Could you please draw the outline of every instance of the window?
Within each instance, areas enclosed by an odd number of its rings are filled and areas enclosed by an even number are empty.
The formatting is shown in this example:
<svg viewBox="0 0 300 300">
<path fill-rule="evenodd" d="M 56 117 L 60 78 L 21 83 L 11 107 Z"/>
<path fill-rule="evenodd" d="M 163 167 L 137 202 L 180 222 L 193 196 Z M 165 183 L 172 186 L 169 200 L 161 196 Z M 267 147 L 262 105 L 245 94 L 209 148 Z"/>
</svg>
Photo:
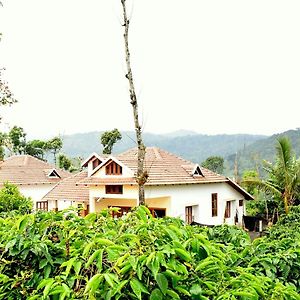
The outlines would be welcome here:
<svg viewBox="0 0 300 300">
<path fill-rule="evenodd" d="M 243 200 L 239 200 L 239 205 L 240 207 L 244 205 L 243 202 Z"/>
<path fill-rule="evenodd" d="M 48 177 L 53 178 L 60 178 L 60 177 L 56 170 L 53 169 L 48 175 Z"/>
<path fill-rule="evenodd" d="M 217 193 L 215 193 L 211 194 L 212 198 L 211 197 L 212 201 L 211 199 L 212 205 L 212 217 L 214 217 L 218 215 L 218 206 Z"/>
<path fill-rule="evenodd" d="M 189 206 L 185 207 L 185 220 L 187 224 L 191 224 L 193 221 L 192 210 L 192 206 Z"/>
<path fill-rule="evenodd" d="M 225 217 L 226 218 L 230 218 L 231 216 L 231 203 L 232 202 L 228 201 L 226 202 Z"/>
<path fill-rule="evenodd" d="M 106 166 L 106 175 L 122 175 L 122 167 L 115 162 L 113 160 L 111 163 Z"/>
<path fill-rule="evenodd" d="M 195 170 L 193 175 L 199 175 L 204 177 L 204 176 L 199 166 L 197 166 Z"/>
<path fill-rule="evenodd" d="M 123 186 L 121 185 L 107 185 L 105 186 L 106 194 L 123 194 Z"/>
<path fill-rule="evenodd" d="M 36 209 L 39 210 L 48 211 L 48 202 L 46 201 L 39 201 L 41 202 L 36 202 Z"/>
<path fill-rule="evenodd" d="M 93 160 L 92 164 L 93 170 L 102 163 L 101 162 L 97 157 L 95 160 Z"/>
<path fill-rule="evenodd" d="M 158 218 L 162 218 L 166 216 L 166 209 L 162 208 L 149 208 L 150 211 L 153 217 Z"/>
</svg>

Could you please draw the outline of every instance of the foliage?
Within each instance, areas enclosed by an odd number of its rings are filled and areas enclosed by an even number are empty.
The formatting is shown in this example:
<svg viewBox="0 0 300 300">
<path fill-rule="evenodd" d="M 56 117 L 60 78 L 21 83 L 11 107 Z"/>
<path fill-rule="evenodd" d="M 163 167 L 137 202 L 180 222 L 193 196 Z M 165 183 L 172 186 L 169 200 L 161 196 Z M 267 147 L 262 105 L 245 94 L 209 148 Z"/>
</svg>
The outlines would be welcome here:
<svg viewBox="0 0 300 300">
<path fill-rule="evenodd" d="M 6 69 L 1 68 L 0 71 L 0 106 L 7 105 L 12 105 L 12 104 L 17 102 L 17 101 L 11 91 L 6 81 L 4 80 L 3 79 L 3 71 Z M 0 41 L 1 39 L 1 34 L 0 36 Z"/>
<path fill-rule="evenodd" d="M 219 174 L 223 174 L 224 170 L 224 158 L 223 158 L 219 156 L 210 156 L 201 164 L 203 167 L 208 169 Z"/>
<path fill-rule="evenodd" d="M 13 154 L 23 154 L 25 149 L 26 143 L 26 134 L 23 129 L 22 127 L 14 126 L 13 127 L 9 132 L 8 135 L 8 147 Z"/>
<path fill-rule="evenodd" d="M 25 146 L 25 153 L 27 154 L 43 160 L 44 158 L 45 153 L 45 149 L 47 149 L 47 142 L 40 140 L 34 140 L 27 142 Z"/>
<path fill-rule="evenodd" d="M 32 202 L 30 198 L 27 198 L 20 193 L 19 189 L 15 185 L 8 183 L 4 183 L 3 187 L 0 191 L 0 213 L 5 213 L 15 211 L 21 214 L 25 214 L 30 212 L 32 208 Z"/>
<path fill-rule="evenodd" d="M 104 132 L 101 136 L 101 143 L 103 146 L 103 154 L 111 154 L 114 144 L 119 140 L 121 140 L 122 136 L 118 129 L 115 128 L 114 130 Z"/>
<path fill-rule="evenodd" d="M 285 212 L 288 213 L 289 207 L 293 205 L 295 200 L 299 199 L 300 185 L 300 161 L 296 159 L 295 155 L 293 153 L 290 141 L 287 137 L 278 137 L 278 143 L 276 147 L 277 154 L 275 163 L 265 162 L 265 170 L 268 175 L 267 179 L 253 178 L 246 178 L 243 182 L 250 187 L 256 186 L 260 190 L 264 191 L 268 196 L 269 194 L 274 202 L 279 203 L 278 210 L 282 207 L 284 207 Z"/>
<path fill-rule="evenodd" d="M 69 159 L 66 155 L 62 154 L 59 154 L 58 157 L 58 164 L 59 168 L 69 171 L 72 166 L 72 162 L 71 159 Z"/>
<path fill-rule="evenodd" d="M 154 219 L 146 207 L 141 206 L 119 219 L 112 218 L 108 209 L 98 214 L 93 213 L 81 219 L 73 212 L 39 212 L 33 215 L 15 216 L 0 220 L 0 298 L 5 299 L 149 299 L 200 299 L 204 300 L 215 299 L 219 300 L 232 299 L 240 300 L 263 299 L 299 299 L 299 282 L 296 273 L 298 266 L 294 267 L 289 264 L 288 276 L 275 278 L 272 265 L 277 262 L 269 259 L 267 250 L 277 246 L 267 237 L 259 240 L 252 245 L 249 239 L 241 229 L 229 226 L 212 228 L 192 227 L 175 218 Z M 276 271 L 284 268 L 283 252 L 281 250 Z M 297 248 L 291 248 L 287 257 L 290 258 L 296 255 Z M 255 258 L 259 253 L 261 260 Z"/>
<path fill-rule="evenodd" d="M 53 154 L 55 165 L 56 163 L 56 156 L 58 152 L 62 147 L 63 146 L 63 142 L 61 138 L 57 136 L 47 141 L 46 144 L 45 150 L 48 151 L 49 151 Z"/>
</svg>

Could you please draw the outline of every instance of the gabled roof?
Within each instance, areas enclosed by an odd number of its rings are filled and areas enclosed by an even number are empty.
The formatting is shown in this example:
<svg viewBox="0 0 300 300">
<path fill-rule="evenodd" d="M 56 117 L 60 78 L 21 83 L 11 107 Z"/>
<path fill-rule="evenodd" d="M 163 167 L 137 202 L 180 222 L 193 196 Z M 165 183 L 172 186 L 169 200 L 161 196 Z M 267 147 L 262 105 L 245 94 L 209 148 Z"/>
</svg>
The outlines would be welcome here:
<svg viewBox="0 0 300 300">
<path fill-rule="evenodd" d="M 145 170 L 147 170 L 149 176 L 146 185 L 155 185 L 178 184 L 209 183 L 220 182 L 224 182 L 228 181 L 226 177 L 217 174 L 207 169 L 201 167 L 200 169 L 203 176 L 193 176 L 195 169 L 199 166 L 164 150 L 154 147 L 146 147 L 145 164 Z M 90 185 L 113 184 L 121 184 L 120 180 L 132 184 L 136 184 L 135 178 L 133 177 L 119 179 L 113 178 L 95 178 L 92 176 L 83 180 L 79 183 Z M 137 149 L 134 148 L 116 156 L 117 160 L 129 168 L 136 174 L 137 168 Z"/>
<path fill-rule="evenodd" d="M 87 177 L 87 171 L 83 171 L 81 172 L 73 175 L 67 178 L 66 178 L 55 185 L 52 190 L 47 193 L 43 198 L 42 201 L 61 200 L 75 201 L 88 202 L 89 200 L 89 192 L 88 187 L 80 185 L 80 186 L 76 185 L 76 183 L 82 179 Z"/>
<path fill-rule="evenodd" d="M 228 184 L 244 196 L 246 200 L 251 200 L 254 198 L 236 183 L 227 177 L 220 175 L 200 166 L 159 148 L 155 147 L 146 147 L 145 164 L 145 170 L 147 170 L 149 178 L 145 185 L 171 185 L 216 183 L 223 182 Z M 134 177 L 116 176 L 101 178 L 91 176 L 83 179 L 77 183 L 80 185 L 91 185 L 93 186 L 109 184 L 128 184 L 137 185 L 136 181 Z M 116 156 L 114 160 L 129 168 L 136 174 L 137 170 L 137 148 L 134 148 Z M 103 162 L 102 167 L 107 163 Z"/>
<path fill-rule="evenodd" d="M 227 178 L 228 180 L 228 184 L 238 191 L 244 196 L 246 200 L 254 200 L 254 197 L 245 190 L 235 182 L 229 178 Z"/>
<path fill-rule="evenodd" d="M 0 162 L 0 185 L 7 181 L 14 184 L 19 185 L 44 184 L 55 184 L 61 180 L 70 176 L 69 172 L 59 169 L 57 169 L 52 165 L 29 155 L 18 155 L 16 156 L 12 156 L 4 161 Z M 54 171 L 59 176 L 48 176 Z"/>
<path fill-rule="evenodd" d="M 91 160 L 96 158 L 100 160 L 102 164 L 102 162 L 106 159 L 103 157 L 102 157 L 98 154 L 94 152 L 95 153 L 93 153 L 80 165 L 83 167 L 87 167 L 87 166 L 90 161 Z"/>
<path fill-rule="evenodd" d="M 129 169 L 128 168 L 123 162 L 119 160 L 115 157 L 111 155 L 107 157 L 106 160 L 105 160 L 101 163 L 102 164 L 98 166 L 92 171 L 91 176 L 97 172 L 99 170 L 105 166 L 112 162 L 114 162 L 120 166 L 125 169 L 125 168 Z M 132 172 L 132 170 L 129 171 Z M 132 175 L 134 175 L 133 173 Z"/>
</svg>

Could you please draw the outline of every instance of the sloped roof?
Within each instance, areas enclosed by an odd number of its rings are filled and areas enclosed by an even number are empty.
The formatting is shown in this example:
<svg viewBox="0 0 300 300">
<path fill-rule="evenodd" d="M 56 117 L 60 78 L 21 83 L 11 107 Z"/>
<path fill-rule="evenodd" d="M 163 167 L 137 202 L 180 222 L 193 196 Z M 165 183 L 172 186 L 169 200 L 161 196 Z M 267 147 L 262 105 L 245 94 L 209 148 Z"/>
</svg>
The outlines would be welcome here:
<svg viewBox="0 0 300 300">
<path fill-rule="evenodd" d="M 195 168 L 195 164 L 157 147 L 146 147 L 145 164 L 145 168 L 147 171 L 149 176 L 146 185 L 169 184 L 201 183 L 218 182 L 227 181 L 226 177 L 219 175 L 201 167 L 201 170 L 204 176 L 198 175 L 193 176 L 193 172 Z M 134 148 L 116 156 L 117 159 L 136 173 L 137 169 L 137 149 Z M 120 181 L 120 185 L 124 180 L 127 183 L 137 184 L 134 177 L 126 178 L 101 178 L 89 177 L 80 182 L 86 184 L 99 184 L 108 183 L 116 184 Z"/>
<path fill-rule="evenodd" d="M 194 175 L 195 169 L 196 164 L 186 160 L 171 153 L 156 147 L 147 147 L 146 151 L 144 167 L 148 174 L 148 179 L 145 185 L 168 185 L 214 183 L 223 182 L 227 183 L 240 193 L 245 196 L 245 199 L 250 200 L 254 198 L 238 185 L 226 177 L 213 172 L 205 168 L 200 167 L 202 175 Z M 103 178 L 98 178 L 91 176 L 79 181 L 78 184 L 92 185 L 115 184 L 128 184 L 137 185 L 136 181 L 134 177 L 115 176 Z M 117 160 L 121 162 L 129 168 L 136 174 L 137 170 L 137 147 L 115 156 Z"/>
<path fill-rule="evenodd" d="M 46 184 L 52 183 L 55 184 L 65 178 L 69 177 L 70 173 L 66 171 L 60 169 L 56 169 L 55 167 L 48 163 L 36 158 L 29 155 L 18 155 L 16 156 L 12 156 L 4 161 L 0 162 L 0 185 L 7 181 L 14 184 L 19 185 Z M 59 176 L 59 177 L 48 176 L 54 169 Z"/>
<path fill-rule="evenodd" d="M 51 191 L 50 191 L 43 197 L 42 201 L 57 200 L 62 200 L 77 201 L 88 202 L 89 200 L 89 191 L 87 186 L 80 185 L 80 186 L 76 185 L 77 182 L 82 179 L 87 177 L 87 173 L 86 171 L 82 171 L 63 180 L 56 184 Z"/>
</svg>

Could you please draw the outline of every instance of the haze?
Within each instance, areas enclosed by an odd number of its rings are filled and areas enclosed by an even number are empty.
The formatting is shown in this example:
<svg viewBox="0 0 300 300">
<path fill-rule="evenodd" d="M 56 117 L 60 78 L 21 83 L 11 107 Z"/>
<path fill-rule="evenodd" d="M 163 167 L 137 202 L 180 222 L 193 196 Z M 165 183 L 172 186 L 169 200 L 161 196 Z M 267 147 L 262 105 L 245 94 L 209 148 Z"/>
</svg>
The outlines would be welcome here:
<svg viewBox="0 0 300 300">
<path fill-rule="evenodd" d="M 185 129 L 207 134 L 230 133 L 247 133 L 270 134 L 299 127 L 300 43 L 299 39 L 300 17 L 300 1 L 258 1 L 147 0 L 136 0 L 129 3 L 132 8 L 130 43 L 133 69 L 144 131 L 158 133 Z M 133 120 L 125 74 L 125 61 L 119 0 L 50 0 L 4 0 L 0 13 L 0 27 L 3 37 L 0 47 L 0 66 L 7 68 L 5 76 L 19 103 L 0 112 L 5 117 L 1 128 L 15 125 L 22 126 L 30 136 L 47 136 L 108 129 L 133 130 Z"/>
</svg>

